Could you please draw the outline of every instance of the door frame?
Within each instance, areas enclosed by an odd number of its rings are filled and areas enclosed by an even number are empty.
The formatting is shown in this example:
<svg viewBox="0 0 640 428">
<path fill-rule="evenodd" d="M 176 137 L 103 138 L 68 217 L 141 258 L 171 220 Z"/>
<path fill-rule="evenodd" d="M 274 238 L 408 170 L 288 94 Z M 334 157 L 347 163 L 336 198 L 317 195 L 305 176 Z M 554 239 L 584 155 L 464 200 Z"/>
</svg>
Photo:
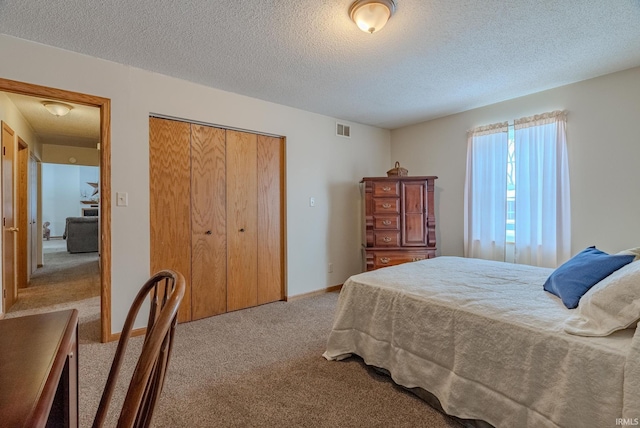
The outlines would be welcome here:
<svg viewBox="0 0 640 428">
<path fill-rule="evenodd" d="M 49 98 L 100 108 L 100 221 L 100 259 L 101 267 L 100 271 L 101 295 L 101 341 L 106 342 L 114 340 L 119 336 L 111 334 L 111 179 L 111 143 L 110 138 L 111 100 L 107 98 L 54 88 L 22 82 L 0 78 L 0 91 L 15 93 L 29 96 Z"/>
<path fill-rule="evenodd" d="M 15 304 L 17 297 L 17 280 L 16 269 L 17 265 L 16 260 L 17 255 L 16 236 L 17 226 L 16 221 L 17 217 L 16 208 L 16 157 L 17 153 L 16 146 L 16 132 L 10 127 L 8 123 L 3 120 L 1 121 L 2 129 L 2 187 L 2 216 L 3 220 L 2 229 L 2 310 L 3 314 Z M 5 141 L 5 132 L 10 135 L 10 141 Z M 5 222 L 9 218 L 9 225 Z"/>
<path fill-rule="evenodd" d="M 40 160 L 33 151 L 29 151 L 28 170 L 28 205 L 29 227 L 29 245 L 30 250 L 28 272 L 28 281 L 30 284 L 30 278 L 36 271 L 38 267 L 39 255 L 41 249 L 37 242 L 43 239 L 43 234 L 42 227 L 38 228 L 39 220 L 38 212 L 39 200 L 38 195 L 41 184 L 40 169 Z"/>
<path fill-rule="evenodd" d="M 29 152 L 29 145 L 19 136 L 17 136 L 17 154 L 16 159 L 17 171 L 17 205 L 16 209 L 18 216 L 17 226 L 19 230 L 17 238 L 17 289 L 25 288 L 28 284 L 30 275 L 28 274 L 29 262 L 29 238 L 30 234 L 28 208 L 29 195 L 28 190 L 28 182 L 29 176 L 28 172 Z"/>
</svg>

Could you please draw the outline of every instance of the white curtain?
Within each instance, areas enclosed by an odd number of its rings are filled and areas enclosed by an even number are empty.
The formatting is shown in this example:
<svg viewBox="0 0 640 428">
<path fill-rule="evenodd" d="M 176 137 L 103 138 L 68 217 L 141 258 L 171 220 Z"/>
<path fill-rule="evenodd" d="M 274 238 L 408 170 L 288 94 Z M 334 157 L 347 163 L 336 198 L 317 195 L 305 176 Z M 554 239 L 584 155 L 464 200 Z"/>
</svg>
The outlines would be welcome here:
<svg viewBox="0 0 640 428">
<path fill-rule="evenodd" d="M 570 258 L 570 193 L 566 138 L 566 112 L 556 112 L 520 119 L 515 121 L 515 214 L 515 259 L 516 263 L 555 268 Z"/>
<path fill-rule="evenodd" d="M 506 209 L 508 130 L 507 122 L 474 129 L 468 132 L 467 173 L 465 184 L 464 207 L 464 257 L 471 257 L 503 261 L 505 257 L 506 231 Z"/>
</svg>

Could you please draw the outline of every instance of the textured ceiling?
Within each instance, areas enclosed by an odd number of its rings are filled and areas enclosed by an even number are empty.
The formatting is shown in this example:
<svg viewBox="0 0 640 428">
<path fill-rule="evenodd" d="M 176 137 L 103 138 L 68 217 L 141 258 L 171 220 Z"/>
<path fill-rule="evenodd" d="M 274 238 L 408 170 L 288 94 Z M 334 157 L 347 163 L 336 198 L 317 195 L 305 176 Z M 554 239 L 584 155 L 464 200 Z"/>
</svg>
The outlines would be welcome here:
<svg viewBox="0 0 640 428">
<path fill-rule="evenodd" d="M 383 30 L 372 35 L 360 31 L 347 16 L 351 0 L 191 0 L 116 0 L 104 1 L 0 0 L 0 32 L 10 35 L 173 76 L 221 89 L 347 120 L 391 129 L 640 65 L 640 0 L 397 0 L 397 12 Z"/>
</svg>

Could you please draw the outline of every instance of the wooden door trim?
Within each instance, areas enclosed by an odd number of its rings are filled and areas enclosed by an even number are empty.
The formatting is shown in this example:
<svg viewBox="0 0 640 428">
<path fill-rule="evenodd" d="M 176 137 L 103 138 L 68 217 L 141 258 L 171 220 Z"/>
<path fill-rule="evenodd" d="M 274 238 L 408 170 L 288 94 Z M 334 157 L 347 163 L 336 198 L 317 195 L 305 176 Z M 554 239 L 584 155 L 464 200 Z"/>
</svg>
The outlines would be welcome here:
<svg viewBox="0 0 640 428">
<path fill-rule="evenodd" d="M 29 277 L 27 270 L 29 266 L 29 239 L 28 202 L 29 198 L 28 187 L 28 178 L 29 146 L 19 135 L 17 138 L 17 182 L 17 208 L 18 218 L 17 225 L 19 229 L 17 247 L 17 289 L 26 288 Z"/>
<path fill-rule="evenodd" d="M 287 162 L 286 155 L 287 141 L 285 136 L 281 136 L 281 157 L 280 172 L 282 181 L 281 184 L 281 234 L 282 274 L 282 292 L 284 301 L 287 301 L 288 297 L 288 281 L 287 242 L 287 182 L 286 169 Z"/>
<path fill-rule="evenodd" d="M 17 296 L 16 253 L 15 236 L 11 232 L 12 254 L 13 252 L 12 267 L 13 279 L 10 284 L 6 279 L 5 262 L 8 252 L 7 245 L 7 226 L 13 228 L 16 226 L 15 169 L 17 150 L 16 151 L 15 131 L 3 120 L 1 124 L 2 137 L 0 142 L 1 146 L 2 163 L 1 174 L 2 204 L 2 216 L 3 220 L 2 229 L 2 311 L 3 315 L 16 302 Z M 11 157 L 11 161 L 8 164 L 11 166 L 10 177 L 11 182 L 9 187 L 11 195 L 10 201 L 11 213 L 11 221 L 9 225 L 5 223 L 7 215 L 5 200 L 9 192 L 5 192 L 9 180 L 5 180 L 5 176 L 7 169 L 7 161 L 6 162 L 7 151 Z M 10 151 L 5 150 L 9 147 L 5 143 L 5 132 L 11 136 Z M 11 297 L 7 297 L 10 293 Z M 6 303 L 9 299 L 9 304 Z"/>
<path fill-rule="evenodd" d="M 38 256 L 40 248 L 37 244 L 38 240 L 42 240 L 42 229 L 38 230 L 38 191 L 41 184 L 39 177 L 40 160 L 33 151 L 29 151 L 28 168 L 28 212 L 30 225 L 29 230 L 31 233 L 29 241 L 31 251 L 29 255 L 31 263 L 28 267 L 28 281 L 30 284 L 30 279 L 37 269 L 38 263 Z"/>
<path fill-rule="evenodd" d="M 101 237 L 100 241 L 101 281 L 101 341 L 105 342 L 118 339 L 111 332 L 111 180 L 111 145 L 110 136 L 111 100 L 107 98 L 54 88 L 0 78 L 0 91 L 9 92 L 38 97 L 46 97 L 62 101 L 96 107 L 100 108 L 100 140 L 101 144 L 100 153 L 100 231 Z"/>
</svg>

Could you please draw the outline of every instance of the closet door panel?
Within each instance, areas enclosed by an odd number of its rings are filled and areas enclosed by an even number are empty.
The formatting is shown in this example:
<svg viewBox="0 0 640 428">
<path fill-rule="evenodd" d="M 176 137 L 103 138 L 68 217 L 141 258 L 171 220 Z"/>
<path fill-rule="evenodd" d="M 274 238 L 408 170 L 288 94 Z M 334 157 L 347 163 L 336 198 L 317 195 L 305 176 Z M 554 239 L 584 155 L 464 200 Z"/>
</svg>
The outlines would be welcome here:
<svg viewBox="0 0 640 428">
<path fill-rule="evenodd" d="M 258 304 L 262 304 L 282 300 L 284 295 L 283 282 L 283 219 L 284 207 L 283 203 L 284 185 L 283 169 L 284 161 L 284 141 L 280 138 L 258 135 L 257 163 L 258 179 L 258 279 Z"/>
<path fill-rule="evenodd" d="M 225 130 L 208 126 L 191 124 L 191 206 L 192 236 L 191 240 L 192 250 L 192 292 L 191 303 L 193 321 L 226 312 L 227 297 L 226 268 L 226 213 L 225 204 L 226 200 L 225 157 Z"/>
<path fill-rule="evenodd" d="M 228 130 L 226 142 L 227 208 L 227 310 L 231 311 L 257 305 L 257 212 L 258 208 L 257 193 L 257 136 L 253 134 Z"/>
<path fill-rule="evenodd" d="M 191 284 L 191 239 L 190 156 L 190 124 L 182 122 L 155 118 L 149 118 L 150 219 L 150 267 L 152 274 L 162 269 L 172 269 L 180 272 L 185 278 L 187 284 Z M 187 286 L 177 319 L 182 322 L 191 320 L 191 287 Z"/>
</svg>

